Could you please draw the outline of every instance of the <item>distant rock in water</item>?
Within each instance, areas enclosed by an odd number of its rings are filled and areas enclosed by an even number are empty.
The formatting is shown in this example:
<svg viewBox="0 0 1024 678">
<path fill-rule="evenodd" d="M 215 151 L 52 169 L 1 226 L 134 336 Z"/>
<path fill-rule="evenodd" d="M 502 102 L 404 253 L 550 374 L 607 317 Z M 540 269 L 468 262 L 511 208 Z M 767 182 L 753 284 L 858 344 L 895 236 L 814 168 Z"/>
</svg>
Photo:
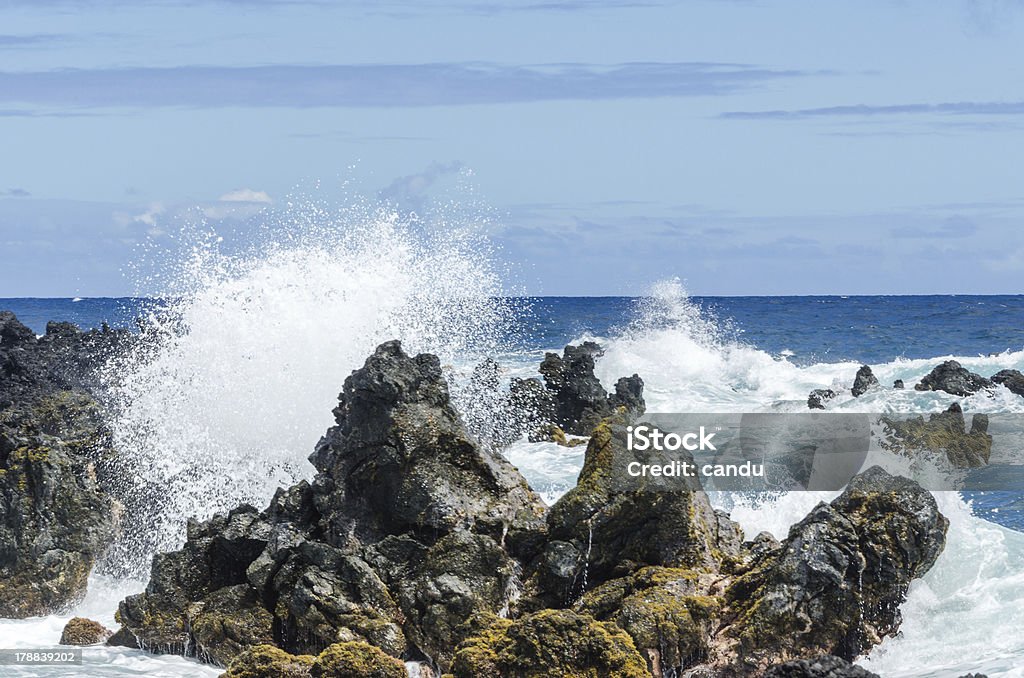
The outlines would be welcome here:
<svg viewBox="0 0 1024 678">
<path fill-rule="evenodd" d="M 587 436 L 603 418 L 620 411 L 634 419 L 644 413 L 643 380 L 637 375 L 620 378 L 615 385 L 615 392 L 610 397 L 595 375 L 595 359 L 604 353 L 597 343 L 588 341 L 576 346 L 566 346 L 561 357 L 554 353 L 547 353 L 539 369 L 543 377 L 545 387 L 552 397 L 553 413 L 551 422 L 557 425 L 568 433 Z"/>
<path fill-rule="evenodd" d="M 894 381 L 893 386 L 894 389 L 901 390 L 905 388 L 905 385 L 903 380 L 902 379 L 898 379 Z"/>
<path fill-rule="evenodd" d="M 807 405 L 809 409 L 819 409 L 824 410 L 826 401 L 833 399 L 838 395 L 833 389 L 813 389 L 808 396 Z"/>
<path fill-rule="evenodd" d="M 1005 369 L 998 372 L 991 377 L 991 381 L 1004 386 L 1012 392 L 1020 396 L 1024 397 L 1024 375 L 1019 370 Z"/>
<path fill-rule="evenodd" d="M 17 618 L 49 614 L 65 609 L 84 595 L 90 570 L 112 541 L 118 513 L 115 503 L 104 490 L 103 471 L 113 454 L 100 408 L 90 391 L 97 386 L 95 369 L 127 339 L 124 333 L 107 330 L 84 332 L 67 323 L 49 323 L 46 335 L 39 339 L 10 312 L 0 312 L 0 617 Z"/>
<path fill-rule="evenodd" d="M 967 396 L 988 388 L 992 388 L 993 382 L 964 368 L 956 360 L 949 360 L 936 367 L 915 386 L 916 391 L 942 391 L 959 396 Z"/>
<path fill-rule="evenodd" d="M 868 365 L 862 365 L 856 373 L 854 383 L 851 390 L 853 396 L 858 397 L 862 395 L 872 388 L 879 385 L 878 379 L 877 379 Z"/>
<path fill-rule="evenodd" d="M 960 468 L 973 468 L 989 464 L 993 437 L 988 432 L 989 418 L 984 414 L 973 414 L 970 427 L 967 431 L 966 421 L 962 408 L 958 403 L 954 403 L 944 412 L 930 415 L 927 420 L 921 415 L 905 418 L 887 416 L 882 418 L 887 438 L 880 442 L 883 449 L 909 456 L 922 451 L 943 452 L 951 464 Z"/>
<path fill-rule="evenodd" d="M 787 662 L 769 668 L 764 674 L 764 678 L 881 678 L 877 675 L 838 657 L 832 656 L 823 656 L 815 659 L 804 659 Z"/>
</svg>

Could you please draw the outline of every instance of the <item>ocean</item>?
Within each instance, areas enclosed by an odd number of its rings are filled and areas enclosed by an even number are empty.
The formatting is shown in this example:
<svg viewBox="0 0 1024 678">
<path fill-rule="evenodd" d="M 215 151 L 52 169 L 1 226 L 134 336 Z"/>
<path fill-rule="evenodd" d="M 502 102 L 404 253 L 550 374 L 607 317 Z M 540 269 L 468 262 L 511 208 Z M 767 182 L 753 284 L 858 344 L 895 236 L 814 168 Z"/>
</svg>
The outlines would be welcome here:
<svg viewBox="0 0 1024 678">
<path fill-rule="evenodd" d="M 0 299 L 0 304 L 41 334 L 48 320 L 69 320 L 83 327 L 133 327 L 139 315 L 151 326 L 173 322 L 175 328 L 157 355 L 129 356 L 111 368 L 122 394 L 112 430 L 121 450 L 131 450 L 140 474 L 167 487 L 168 502 L 152 526 L 160 549 L 180 545 L 185 518 L 207 516 L 245 501 L 264 506 L 276 487 L 312 475 L 306 457 L 331 420 L 330 412 L 345 376 L 381 341 L 398 336 L 411 351 L 428 350 L 440 356 L 467 418 L 478 422 L 496 414 L 460 388 L 481 359 L 495 356 L 505 377 L 534 375 L 543 353 L 589 338 L 605 347 L 596 369 L 605 386 L 634 371 L 644 377 L 648 412 L 802 412 L 810 389 L 830 387 L 847 394 L 858 366 L 869 363 L 883 386 L 858 398 L 842 395 L 829 407 L 838 411 L 932 413 L 959 401 L 967 413 L 1024 413 L 1024 399 L 1005 390 L 967 397 L 889 388 L 897 378 L 911 386 L 941 361 L 952 358 L 985 377 L 1005 368 L 1024 369 L 1024 296 L 906 296 L 690 297 L 673 278 L 655 285 L 647 297 L 502 297 L 493 271 L 460 251 L 439 257 L 412 247 L 404 261 L 391 242 L 389 254 L 370 272 L 361 264 L 377 244 L 289 249 L 218 267 L 200 261 L 187 287 L 165 301 L 142 299 Z M 935 493 L 951 524 L 946 549 L 930 572 L 910 588 L 900 636 L 886 640 L 858 662 L 886 678 L 958 676 L 973 670 L 993 676 L 1024 676 L 1024 510 L 1019 493 L 1004 490 L 981 493 Z M 64 615 L 0 623 L 0 645 L 24 648 L 53 646 L 68 617 L 78 612 L 111 624 L 118 599 L 145 585 L 145 562 L 98 568 L 86 601 Z M 83 667 L 3 674 L 18 676 L 215 676 L 219 671 L 190 661 L 115 648 L 87 648 Z M 772 497 L 716 496 L 750 536 L 765 529 L 780 537 L 816 503 L 836 493 L 796 492 Z M 574 483 L 584 450 L 521 440 L 504 452 L 550 502 Z M 1022 464 L 1024 449 L 998 461 Z"/>
</svg>

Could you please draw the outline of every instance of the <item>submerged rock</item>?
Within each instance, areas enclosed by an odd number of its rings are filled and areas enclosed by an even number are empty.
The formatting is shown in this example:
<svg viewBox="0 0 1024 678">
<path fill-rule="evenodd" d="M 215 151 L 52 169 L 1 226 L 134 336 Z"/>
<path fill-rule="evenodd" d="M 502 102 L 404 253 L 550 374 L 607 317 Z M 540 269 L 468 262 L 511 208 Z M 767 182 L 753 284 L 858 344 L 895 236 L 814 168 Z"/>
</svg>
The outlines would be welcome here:
<svg viewBox="0 0 1024 678">
<path fill-rule="evenodd" d="M 63 630 L 59 643 L 65 645 L 85 646 L 104 643 L 113 633 L 98 622 L 82 617 L 75 617 L 68 621 Z"/>
<path fill-rule="evenodd" d="M 949 360 L 936 367 L 915 386 L 916 391 L 942 391 L 959 396 L 967 396 L 992 387 L 993 382 L 964 368 L 956 360 Z"/>
<path fill-rule="evenodd" d="M 948 521 L 942 516 L 932 495 L 910 480 L 890 475 L 877 466 L 853 478 L 847 489 L 830 504 L 819 504 L 806 518 L 792 527 L 782 547 L 733 582 L 726 592 L 727 622 L 721 634 L 719 669 L 723 676 L 744 675 L 763 670 L 775 663 L 817 654 L 834 655 L 849 661 L 898 630 L 900 623 L 899 607 L 912 580 L 928 572 L 944 545 Z"/>
<path fill-rule="evenodd" d="M 567 610 L 543 610 L 514 621 L 496 618 L 480 633 L 464 641 L 457 650 L 451 672 L 454 678 L 478 678 L 482 676 L 497 678 L 520 678 L 524 676 L 562 676 L 568 678 L 583 678 L 589 676 L 614 676 L 618 678 L 646 678 L 650 676 L 645 663 L 629 636 L 614 624 L 595 621 L 592 617 Z"/>
<path fill-rule="evenodd" d="M 852 387 L 851 392 L 854 397 L 858 397 L 864 394 L 870 389 L 879 385 L 878 379 L 874 375 L 869 365 L 862 365 L 856 373 L 854 383 Z"/>
<path fill-rule="evenodd" d="M 1009 390 L 1017 395 L 1024 397 L 1024 375 L 1019 370 L 1005 369 L 998 372 L 991 377 L 992 382 L 1003 385 Z"/>
<path fill-rule="evenodd" d="M 809 409 L 825 409 L 825 402 L 834 398 L 838 395 L 836 392 L 831 389 L 813 389 L 808 396 L 807 404 Z"/>
</svg>

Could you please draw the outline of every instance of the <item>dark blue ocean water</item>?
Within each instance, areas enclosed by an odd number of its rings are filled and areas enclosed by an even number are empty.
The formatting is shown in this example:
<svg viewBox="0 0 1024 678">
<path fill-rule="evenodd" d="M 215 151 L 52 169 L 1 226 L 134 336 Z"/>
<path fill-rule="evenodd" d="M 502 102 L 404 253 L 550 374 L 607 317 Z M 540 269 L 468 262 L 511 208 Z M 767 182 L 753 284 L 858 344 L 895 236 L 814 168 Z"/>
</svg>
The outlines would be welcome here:
<svg viewBox="0 0 1024 678">
<path fill-rule="evenodd" d="M 1024 349 L 1024 295 L 976 296 L 884 296 L 728 297 L 694 297 L 693 302 L 731 328 L 740 340 L 775 355 L 790 350 L 793 363 L 856 361 L 875 364 L 899 358 L 925 358 L 949 355 L 972 356 Z M 586 333 L 604 336 L 629 322 L 638 300 L 625 297 L 546 297 L 529 299 L 531 313 L 524 323 L 527 331 L 522 340 L 528 349 L 556 348 Z M 69 320 L 84 328 L 97 327 L 104 322 L 116 327 L 131 327 L 141 308 L 155 304 L 150 300 L 128 298 L 44 299 L 0 299 L 0 308 L 14 311 L 23 322 L 41 334 L 48 320 Z"/>
<path fill-rule="evenodd" d="M 916 296 L 696 297 L 691 300 L 739 340 L 775 355 L 787 352 L 792 362 L 802 365 L 823 362 L 855 361 L 876 364 L 903 358 L 913 359 L 946 356 L 976 356 L 1024 349 L 1024 295 L 1005 296 Z M 526 331 L 517 338 L 523 349 L 532 351 L 557 348 L 586 334 L 606 336 L 627 325 L 636 312 L 637 299 L 623 297 L 549 297 L 528 299 L 529 312 L 521 321 Z M 106 323 L 114 327 L 134 327 L 134 320 L 143 310 L 160 305 L 157 301 L 131 298 L 41 299 L 0 299 L 0 310 L 11 310 L 37 333 L 43 333 L 48 320 L 67 320 L 89 329 Z M 992 491 L 969 494 L 979 515 L 1014 528 L 1024 530 L 1024 493 Z"/>
</svg>

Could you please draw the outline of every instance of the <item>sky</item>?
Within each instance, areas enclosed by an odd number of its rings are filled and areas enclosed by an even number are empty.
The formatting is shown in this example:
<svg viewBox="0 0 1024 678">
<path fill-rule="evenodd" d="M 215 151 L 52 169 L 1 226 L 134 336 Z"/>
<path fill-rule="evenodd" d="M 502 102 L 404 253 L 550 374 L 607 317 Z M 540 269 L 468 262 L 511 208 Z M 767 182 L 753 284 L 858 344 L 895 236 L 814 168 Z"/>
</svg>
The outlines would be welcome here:
<svg viewBox="0 0 1024 678">
<path fill-rule="evenodd" d="M 484 227 L 509 267 L 509 291 L 542 295 L 635 295 L 660 278 L 679 277 L 697 295 L 1024 293 L 1024 3 L 1020 0 L 867 0 L 863 2 L 591 0 L 348 0 L 236 0 L 230 1 L 0 0 L 0 296 L 120 296 L 140 291 L 130 271 L 141 249 L 170 237 L 183 219 L 203 218 L 237 237 L 311 190 L 341 203 L 358 193 L 418 212 L 448 200 L 486 215 Z"/>
</svg>

